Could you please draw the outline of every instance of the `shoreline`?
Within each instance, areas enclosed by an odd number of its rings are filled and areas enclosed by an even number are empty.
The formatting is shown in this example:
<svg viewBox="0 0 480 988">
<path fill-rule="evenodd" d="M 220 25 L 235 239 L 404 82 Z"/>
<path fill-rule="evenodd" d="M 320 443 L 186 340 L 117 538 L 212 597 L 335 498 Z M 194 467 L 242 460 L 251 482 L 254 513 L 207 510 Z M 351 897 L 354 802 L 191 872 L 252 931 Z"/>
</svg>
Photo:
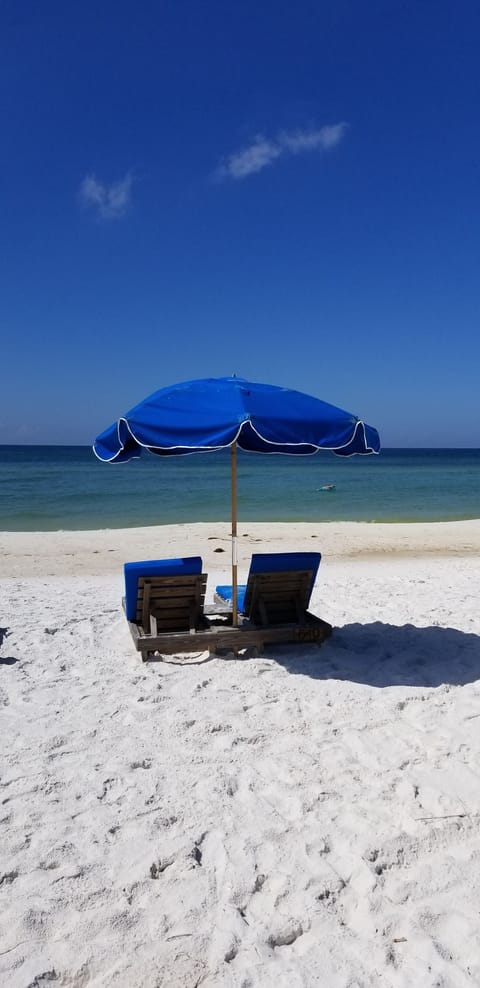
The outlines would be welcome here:
<svg viewBox="0 0 480 988">
<path fill-rule="evenodd" d="M 135 528 L 45 532 L 0 532 L 0 578 L 45 576 L 104 575 L 120 573 L 125 561 L 195 555 L 201 555 L 206 572 L 228 572 L 230 565 L 230 524 L 205 522 Z M 239 575 L 247 571 L 252 551 L 279 552 L 319 549 L 325 562 L 329 560 L 400 558 L 421 558 L 480 555 L 480 519 L 464 521 L 415 523 L 324 522 L 320 523 L 241 523 L 238 528 L 238 557 Z"/>
</svg>

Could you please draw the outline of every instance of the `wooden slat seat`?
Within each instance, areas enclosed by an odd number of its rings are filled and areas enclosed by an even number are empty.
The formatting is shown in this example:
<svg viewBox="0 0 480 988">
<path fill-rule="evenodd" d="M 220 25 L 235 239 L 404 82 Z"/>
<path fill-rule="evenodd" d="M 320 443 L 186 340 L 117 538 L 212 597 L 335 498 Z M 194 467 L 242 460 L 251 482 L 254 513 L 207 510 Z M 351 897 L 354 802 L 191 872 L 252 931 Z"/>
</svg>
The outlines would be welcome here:
<svg viewBox="0 0 480 988">
<path fill-rule="evenodd" d="M 208 626 L 204 613 L 204 602 L 208 575 L 202 572 L 202 557 L 186 557 L 176 559 L 148 560 L 125 564 L 125 597 L 123 603 L 130 630 L 136 647 L 145 659 L 159 649 L 158 642 L 161 638 L 167 652 L 179 648 L 179 640 L 188 635 L 189 647 L 196 648 L 191 642 L 195 636 Z"/>
<path fill-rule="evenodd" d="M 205 625 L 203 610 L 207 580 L 207 575 L 202 573 L 182 576 L 159 576 L 139 578 L 138 583 L 137 612 L 137 621 L 147 633 L 174 632 L 186 631 L 193 633 Z"/>
<path fill-rule="evenodd" d="M 257 553 L 252 555 L 247 584 L 238 587 L 238 608 L 249 627 L 260 629 L 266 639 L 281 641 L 322 641 L 331 634 L 332 628 L 328 623 L 310 613 L 308 608 L 322 554 L 315 552 L 294 552 L 290 553 Z M 214 597 L 222 607 L 227 600 L 231 606 L 232 588 L 228 586 L 218 586 Z"/>
<path fill-rule="evenodd" d="M 255 573 L 251 575 L 245 600 L 245 612 L 252 623 L 266 625 L 288 623 L 306 623 L 306 603 L 310 598 L 311 571 L 289 571 L 284 573 L 275 572 L 271 573 Z"/>
</svg>

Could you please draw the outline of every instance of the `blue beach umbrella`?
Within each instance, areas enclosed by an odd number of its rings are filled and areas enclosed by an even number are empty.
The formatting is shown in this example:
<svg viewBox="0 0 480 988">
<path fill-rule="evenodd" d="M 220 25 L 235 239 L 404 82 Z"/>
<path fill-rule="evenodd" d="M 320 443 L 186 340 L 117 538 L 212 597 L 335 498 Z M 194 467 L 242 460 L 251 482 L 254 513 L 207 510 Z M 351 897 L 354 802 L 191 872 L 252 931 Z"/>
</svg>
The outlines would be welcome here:
<svg viewBox="0 0 480 988">
<path fill-rule="evenodd" d="M 236 447 L 250 452 L 307 455 L 323 450 L 329 450 L 340 456 L 379 453 L 380 441 L 377 431 L 352 414 L 304 393 L 272 385 L 253 383 L 241 378 L 228 377 L 188 381 L 162 389 L 147 397 L 98 436 L 93 447 L 96 456 L 103 461 L 113 463 L 125 462 L 140 455 L 144 449 L 159 456 L 178 455 L 217 450 L 230 446 L 232 458 L 232 561 L 233 623 L 236 624 L 237 576 Z"/>
</svg>

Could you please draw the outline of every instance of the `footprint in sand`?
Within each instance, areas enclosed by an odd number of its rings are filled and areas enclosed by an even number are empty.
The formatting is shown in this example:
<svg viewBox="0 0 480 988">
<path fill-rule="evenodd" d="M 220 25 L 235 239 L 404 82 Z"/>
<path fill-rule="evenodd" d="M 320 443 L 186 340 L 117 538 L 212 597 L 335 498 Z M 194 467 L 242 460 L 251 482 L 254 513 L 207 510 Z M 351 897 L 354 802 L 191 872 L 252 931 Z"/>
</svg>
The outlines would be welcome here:
<svg viewBox="0 0 480 988">
<path fill-rule="evenodd" d="M 298 923 L 286 927 L 280 931 L 270 936 L 267 941 L 268 945 L 273 949 L 283 946 L 288 946 L 294 943 L 299 937 L 303 935 L 304 931 L 302 924 Z"/>
<path fill-rule="evenodd" d="M 174 862 L 174 857 L 170 857 L 162 860 L 158 860 L 158 862 L 153 862 L 150 868 L 150 875 L 151 879 L 155 880 L 159 879 L 160 875 L 164 873 Z"/>
<path fill-rule="evenodd" d="M 140 761 L 135 761 L 130 764 L 130 770 L 142 769 L 147 770 L 151 768 L 152 762 L 151 758 L 146 758 Z"/>
<path fill-rule="evenodd" d="M 3 885 L 12 884 L 18 876 L 18 871 L 12 870 L 13 871 L 3 873 L 0 877 L 0 887 Z"/>
</svg>

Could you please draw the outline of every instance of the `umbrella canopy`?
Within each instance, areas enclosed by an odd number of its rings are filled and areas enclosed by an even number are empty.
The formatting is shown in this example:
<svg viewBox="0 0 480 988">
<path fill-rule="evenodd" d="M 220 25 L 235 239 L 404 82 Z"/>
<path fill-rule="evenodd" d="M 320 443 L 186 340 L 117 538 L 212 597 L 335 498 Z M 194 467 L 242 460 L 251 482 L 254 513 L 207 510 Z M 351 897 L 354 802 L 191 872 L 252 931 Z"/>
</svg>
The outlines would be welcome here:
<svg viewBox="0 0 480 988">
<path fill-rule="evenodd" d="M 142 401 L 96 438 L 94 452 L 101 460 L 113 462 L 125 461 L 139 455 L 143 447 L 158 455 L 181 454 L 214 450 L 230 446 L 235 442 L 244 450 L 266 453 L 309 454 L 324 449 L 343 455 L 378 453 L 380 448 L 379 434 L 356 416 L 314 397 L 292 390 L 271 385 L 252 383 L 237 377 L 188 381 L 159 390 Z"/>
<path fill-rule="evenodd" d="M 216 450 L 230 446 L 232 450 L 232 575 L 234 610 L 233 619 L 236 623 L 236 448 L 258 453 L 313 454 L 320 450 L 329 450 L 341 456 L 378 453 L 380 448 L 379 434 L 355 415 L 301 392 L 266 384 L 253 383 L 241 378 L 228 378 L 194 380 L 164 388 L 147 397 L 98 436 L 93 447 L 97 458 L 109 462 L 124 462 L 140 455 L 144 448 L 157 455 L 178 455 Z"/>
</svg>

